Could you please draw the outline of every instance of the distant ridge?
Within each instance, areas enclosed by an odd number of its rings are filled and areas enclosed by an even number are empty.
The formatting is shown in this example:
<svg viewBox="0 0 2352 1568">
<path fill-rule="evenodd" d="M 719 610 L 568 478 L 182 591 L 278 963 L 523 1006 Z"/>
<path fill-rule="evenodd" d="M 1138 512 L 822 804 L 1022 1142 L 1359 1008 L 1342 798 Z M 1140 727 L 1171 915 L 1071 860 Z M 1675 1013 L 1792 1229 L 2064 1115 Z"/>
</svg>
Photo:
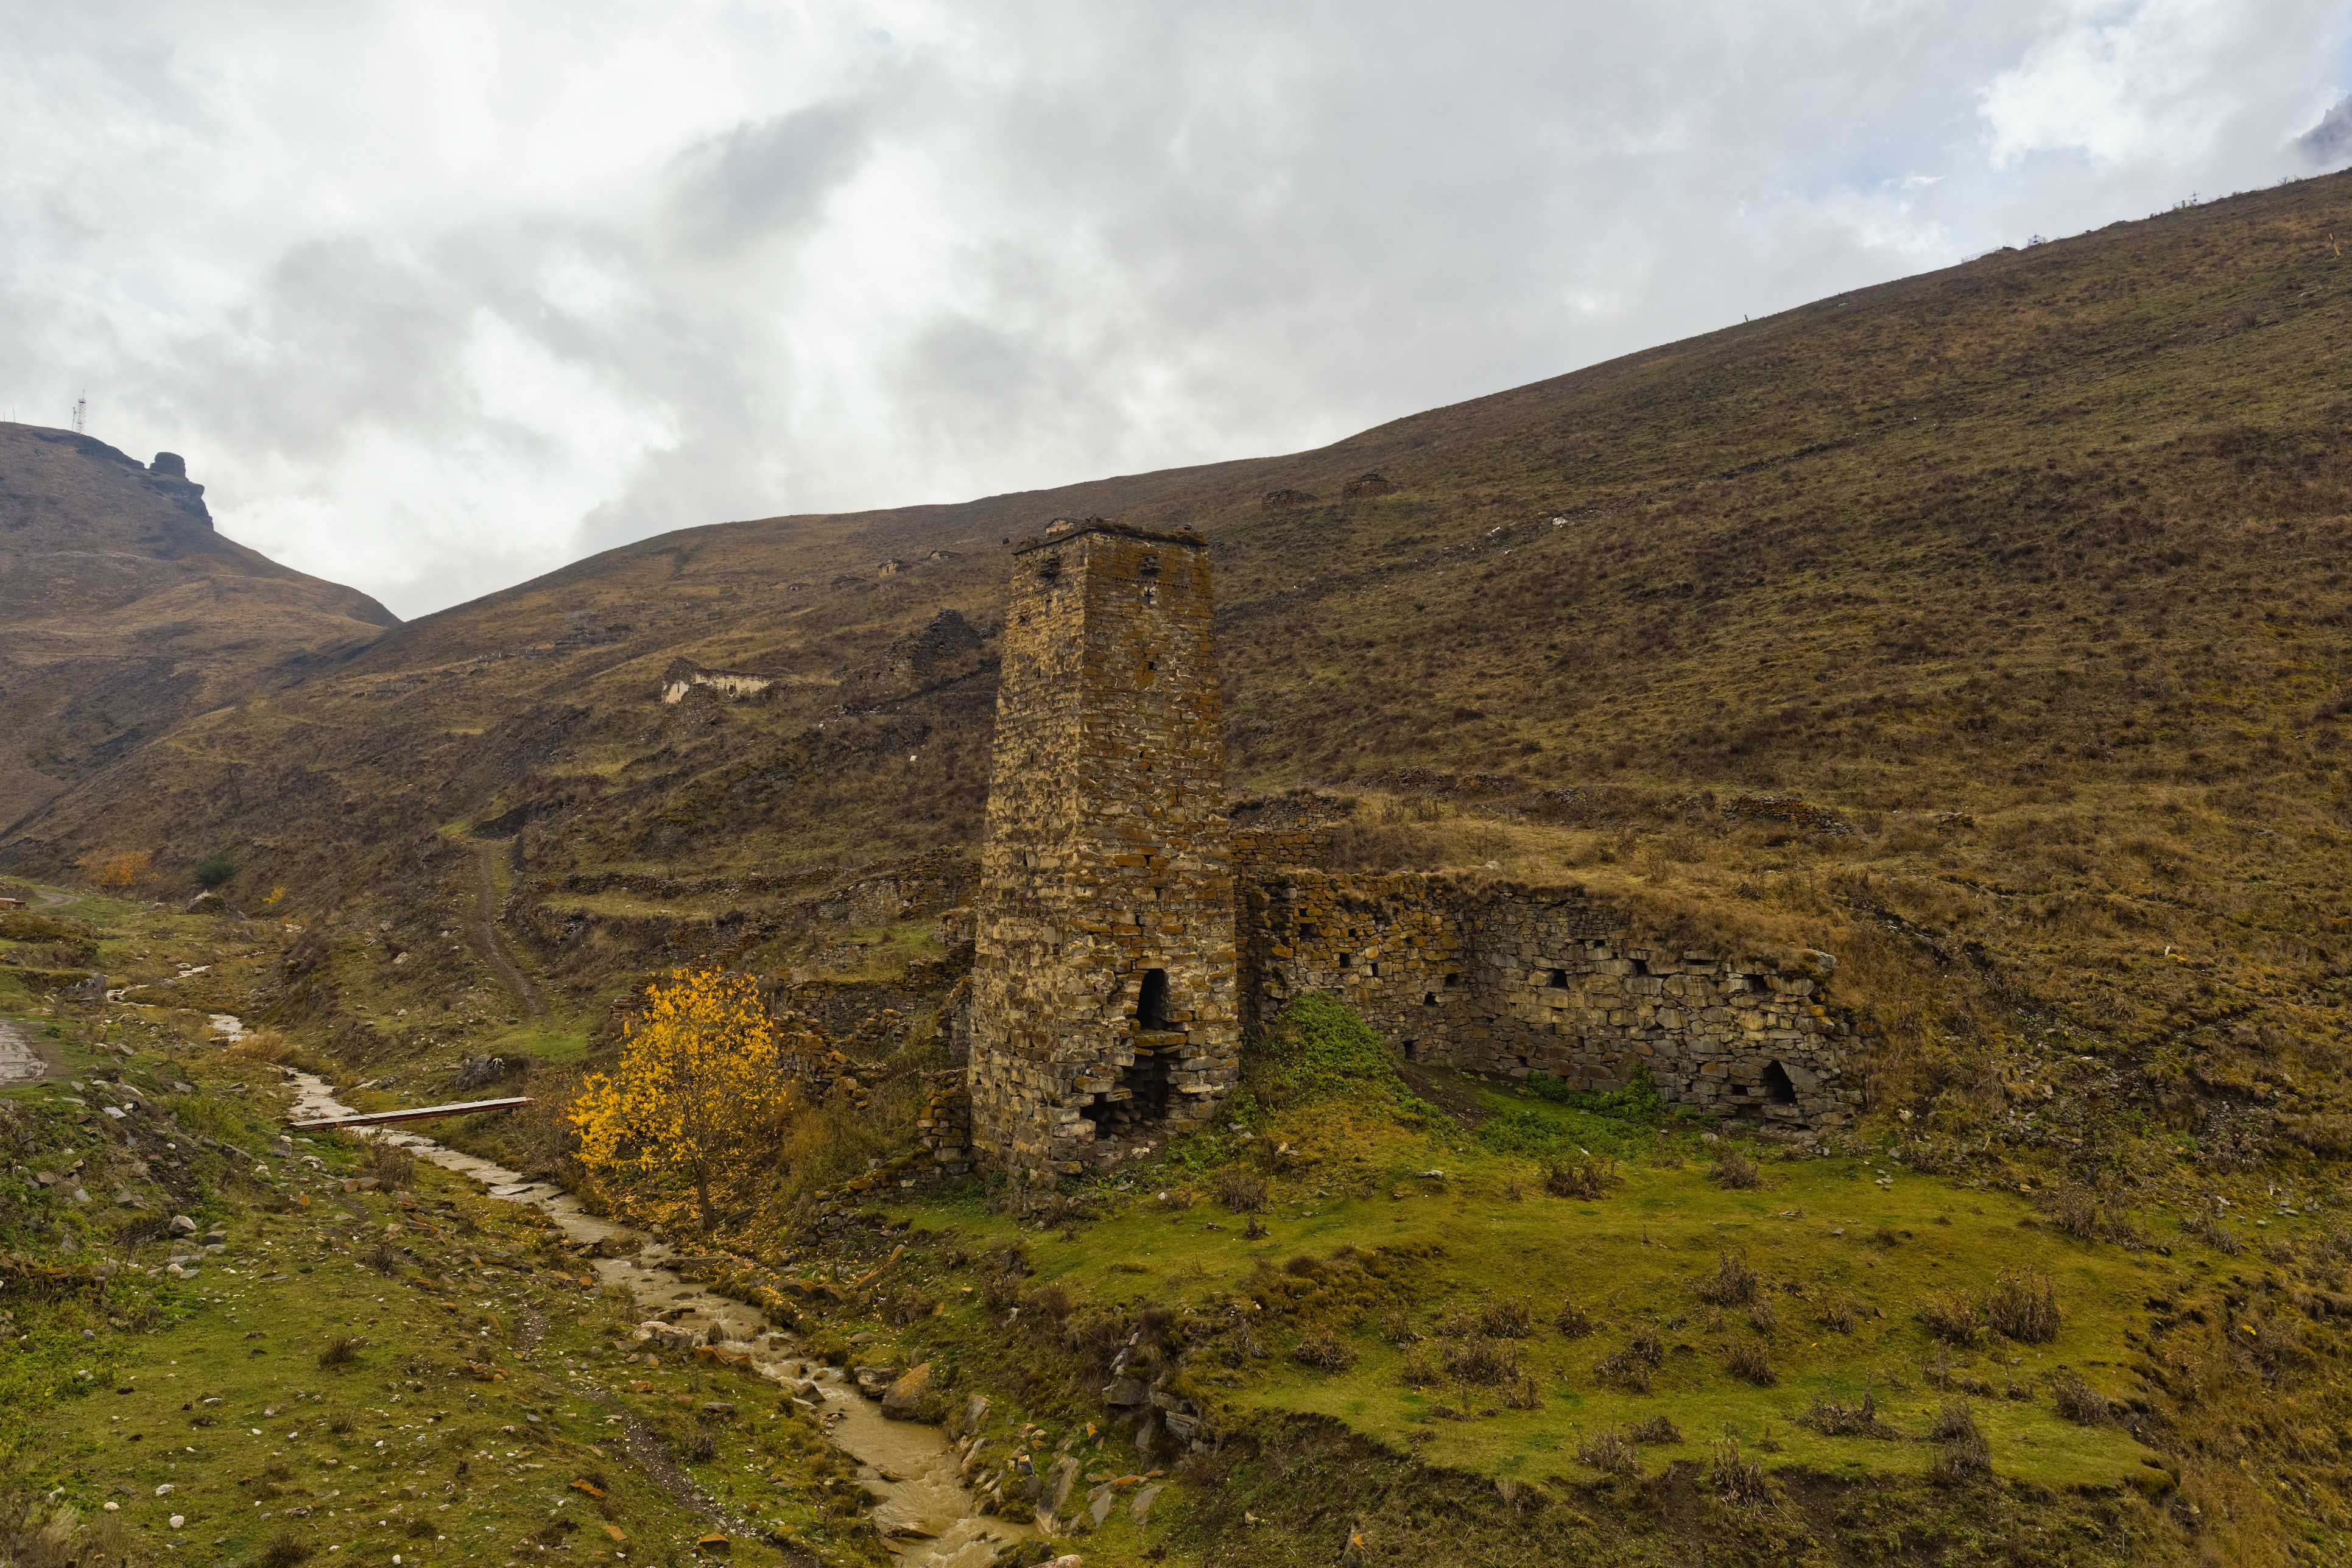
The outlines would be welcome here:
<svg viewBox="0 0 2352 1568">
<path fill-rule="evenodd" d="M 184 720 L 244 693 L 282 683 L 313 662 L 346 658 L 399 622 L 368 595 L 298 572 L 219 534 L 183 459 L 170 453 L 145 465 L 102 442 L 68 431 L 0 423 L 0 731 L 11 743 L 0 754 L 0 826 L 20 821 Z"/>
</svg>

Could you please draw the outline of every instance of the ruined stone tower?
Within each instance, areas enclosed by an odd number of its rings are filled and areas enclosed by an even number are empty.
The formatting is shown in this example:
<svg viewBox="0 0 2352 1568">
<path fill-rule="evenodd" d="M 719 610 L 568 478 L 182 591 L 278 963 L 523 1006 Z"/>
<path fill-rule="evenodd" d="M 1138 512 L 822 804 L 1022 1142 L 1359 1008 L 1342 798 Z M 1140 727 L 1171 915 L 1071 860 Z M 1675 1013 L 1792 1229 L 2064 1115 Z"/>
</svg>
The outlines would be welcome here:
<svg viewBox="0 0 2352 1568">
<path fill-rule="evenodd" d="M 1238 1029 L 1234 887 L 1224 805 L 1224 758 L 1206 543 L 1192 532 L 1154 533 L 1097 519 L 1059 521 L 1017 549 L 1003 638 L 986 844 L 977 902 L 970 1067 L 973 1142 L 980 1157 L 1034 1182 L 1108 1164 L 1213 1117 L 1237 1076 Z"/>
</svg>

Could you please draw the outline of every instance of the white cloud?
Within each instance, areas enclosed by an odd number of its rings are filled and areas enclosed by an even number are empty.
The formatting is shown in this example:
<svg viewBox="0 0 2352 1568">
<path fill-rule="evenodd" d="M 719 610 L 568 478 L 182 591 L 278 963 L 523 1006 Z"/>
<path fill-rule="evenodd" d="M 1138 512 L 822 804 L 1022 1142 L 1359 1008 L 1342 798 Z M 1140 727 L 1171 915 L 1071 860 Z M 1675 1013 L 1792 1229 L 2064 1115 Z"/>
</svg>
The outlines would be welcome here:
<svg viewBox="0 0 2352 1568">
<path fill-rule="evenodd" d="M 1693 0 L 1674 7 L 1335 1 L 1284 6 L 866 0 L 818 4 L 390 1 L 331 7 L 100 4 L 68 9 L 0 1 L 0 412 L 52 423 L 87 386 L 96 434 L 134 452 L 184 451 L 227 532 L 415 614 L 658 529 L 730 517 L 947 499 L 1321 443 L 1373 423 L 2044 233 L 2068 233 L 2310 167 L 2352 0 L 2048 5 Z"/>
</svg>

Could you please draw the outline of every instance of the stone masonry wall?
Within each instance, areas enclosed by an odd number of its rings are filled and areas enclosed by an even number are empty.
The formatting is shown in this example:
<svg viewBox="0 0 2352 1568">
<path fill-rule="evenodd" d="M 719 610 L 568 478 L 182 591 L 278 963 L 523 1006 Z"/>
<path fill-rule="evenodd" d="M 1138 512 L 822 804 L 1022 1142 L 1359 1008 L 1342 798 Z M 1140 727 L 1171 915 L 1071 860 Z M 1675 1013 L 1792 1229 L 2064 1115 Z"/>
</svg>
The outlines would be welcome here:
<svg viewBox="0 0 2352 1568">
<path fill-rule="evenodd" d="M 1093 519 L 1060 522 L 1017 549 L 1004 627 L 987 841 L 975 904 L 971 1038 L 971 1141 L 976 1155 L 1034 1182 L 1108 1163 L 1208 1120 L 1236 1080 L 1239 1030 L 1234 888 L 1224 808 L 1224 758 L 1206 544 L 1192 533 L 1152 533 Z"/>
<path fill-rule="evenodd" d="M 1617 914 L 1575 892 L 1475 885 L 1434 874 L 1342 875 L 1294 865 L 1259 871 L 1243 885 L 1244 985 L 1252 1035 L 1265 1027 L 1292 996 L 1315 989 L 1346 999 L 1410 1060 L 1514 1075 L 1545 1071 L 1582 1091 L 1622 1089 L 1643 1063 L 1667 1102 L 1790 1129 L 1842 1125 L 1861 1103 L 1847 1069 L 1852 1030 L 1823 1005 L 1824 984 L 1835 960 L 1820 954 L 1796 967 L 1638 944 Z"/>
</svg>

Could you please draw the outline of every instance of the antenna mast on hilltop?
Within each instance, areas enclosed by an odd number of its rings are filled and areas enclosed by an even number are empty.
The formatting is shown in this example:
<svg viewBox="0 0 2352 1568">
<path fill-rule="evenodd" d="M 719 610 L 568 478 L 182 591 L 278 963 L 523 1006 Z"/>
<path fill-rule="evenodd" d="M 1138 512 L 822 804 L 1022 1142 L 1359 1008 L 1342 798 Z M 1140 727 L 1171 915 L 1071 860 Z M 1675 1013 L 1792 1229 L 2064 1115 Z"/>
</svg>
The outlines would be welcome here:
<svg viewBox="0 0 2352 1568">
<path fill-rule="evenodd" d="M 78 434 L 86 434 L 87 398 L 85 394 L 79 397 L 73 405 L 71 413 L 72 429 Z"/>
</svg>

